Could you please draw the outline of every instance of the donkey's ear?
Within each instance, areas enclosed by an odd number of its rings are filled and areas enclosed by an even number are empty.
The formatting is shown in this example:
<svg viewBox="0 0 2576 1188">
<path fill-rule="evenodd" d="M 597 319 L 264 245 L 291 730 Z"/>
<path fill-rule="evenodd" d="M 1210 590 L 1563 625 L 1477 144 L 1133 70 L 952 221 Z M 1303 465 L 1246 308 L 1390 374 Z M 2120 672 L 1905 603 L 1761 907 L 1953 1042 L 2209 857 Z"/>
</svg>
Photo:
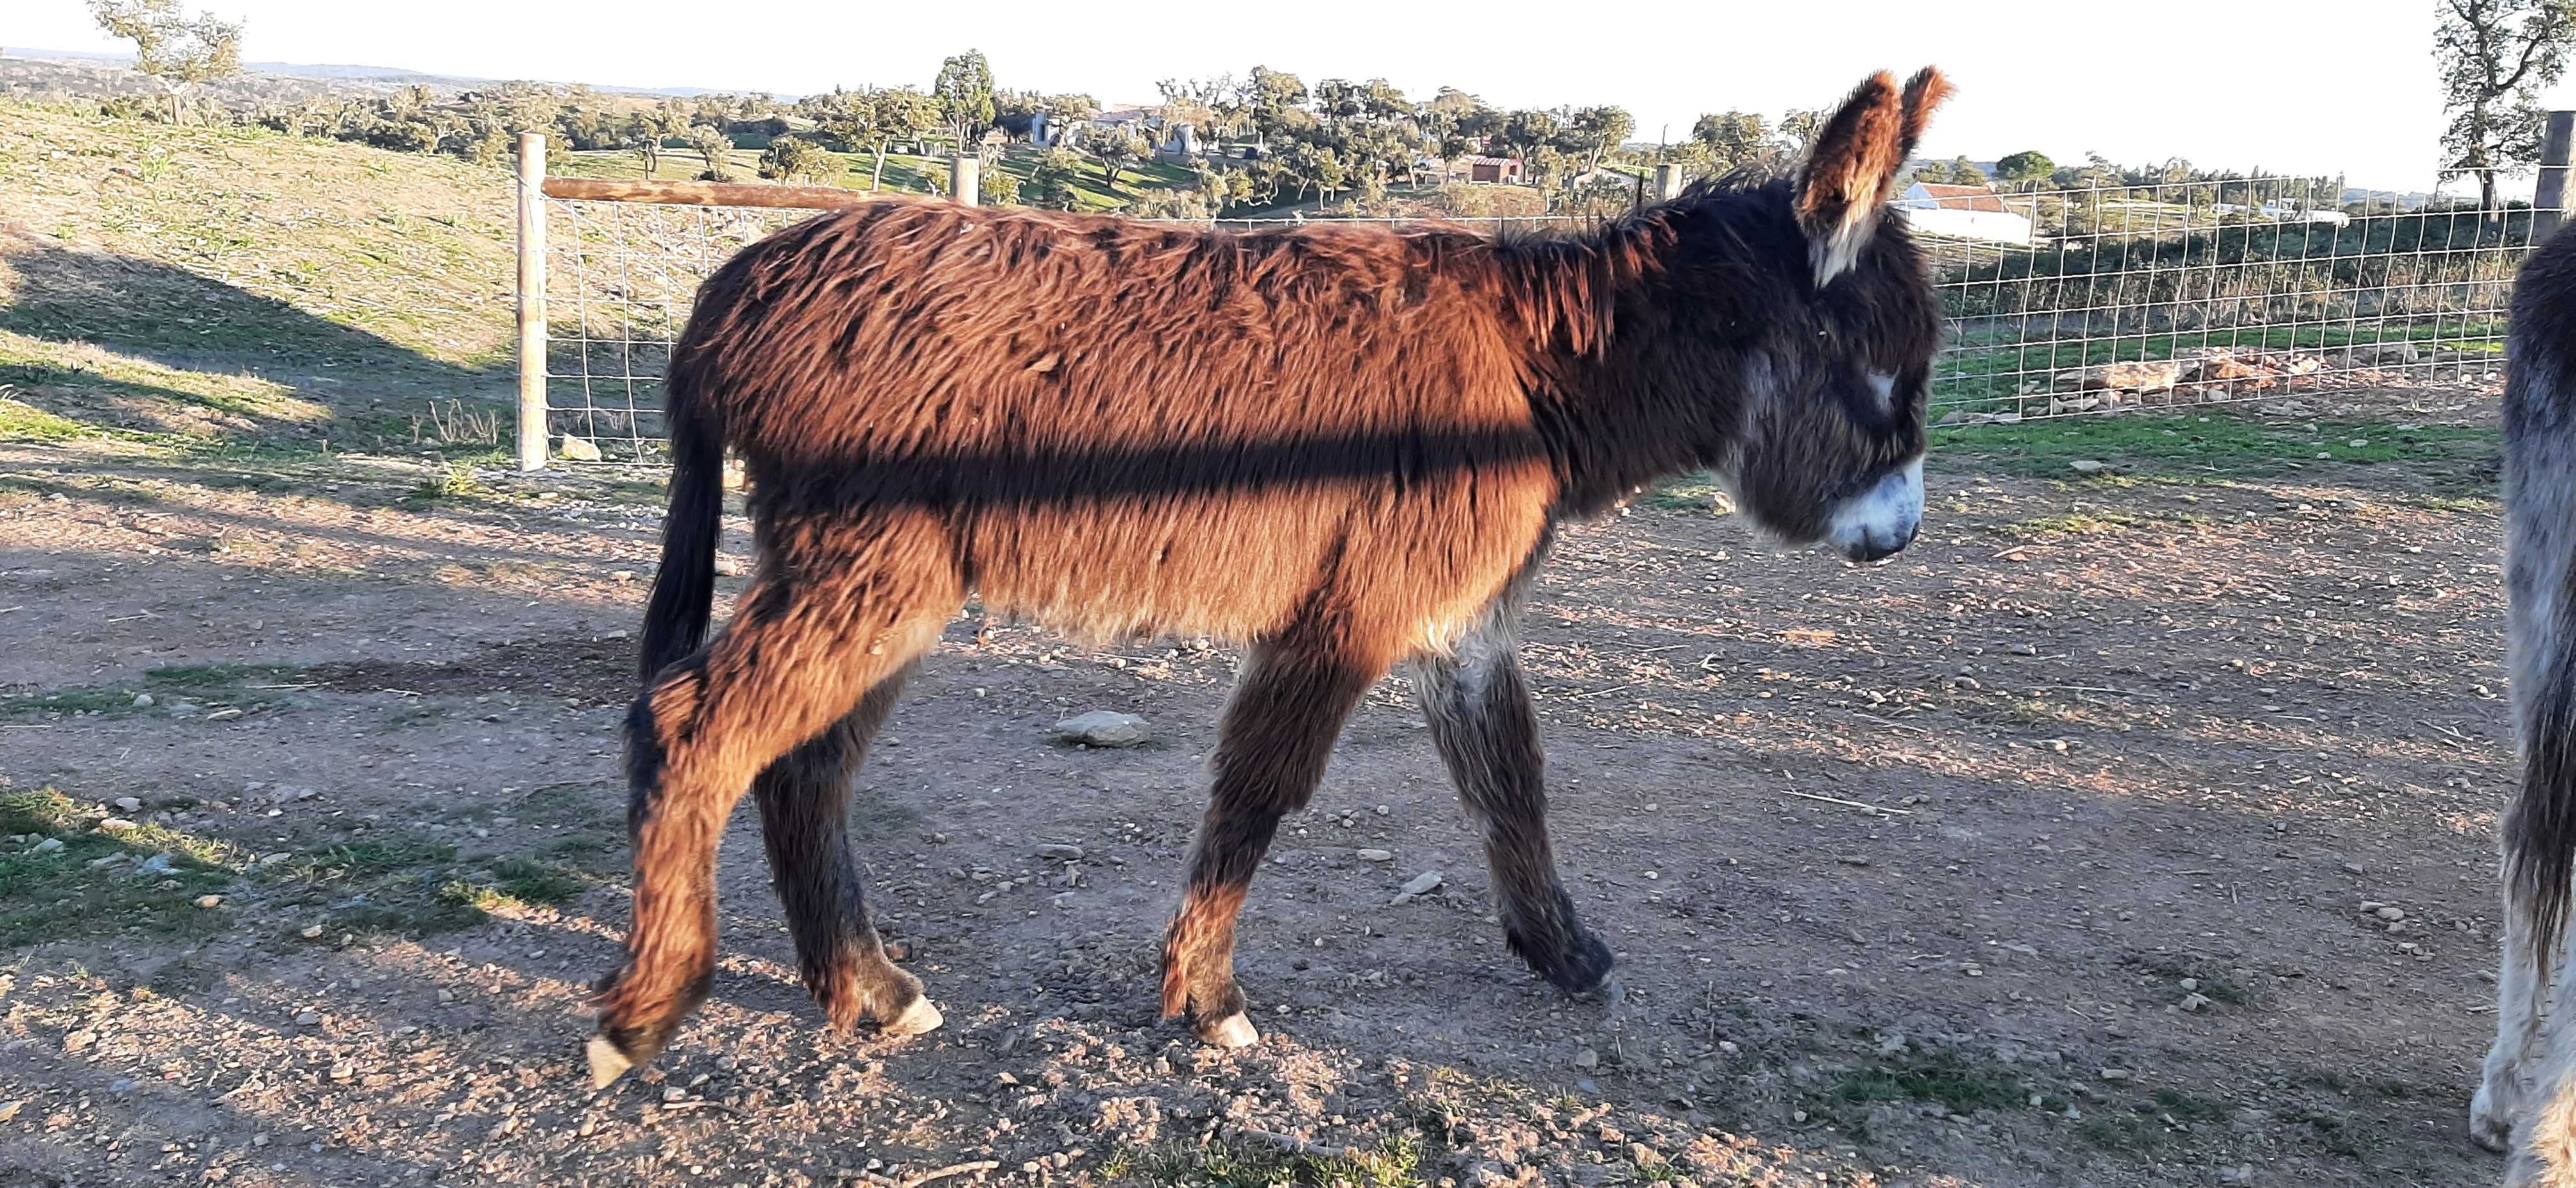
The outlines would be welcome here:
<svg viewBox="0 0 2576 1188">
<path fill-rule="evenodd" d="M 1896 178 L 1933 110 L 1947 95 L 1949 86 L 1936 71 L 1925 69 L 1900 91 L 1892 75 L 1881 71 L 1863 82 L 1826 122 L 1796 180 L 1793 205 L 1798 224 L 1807 237 L 1816 280 L 1820 287 L 1850 268 L 1875 231 Z"/>
</svg>

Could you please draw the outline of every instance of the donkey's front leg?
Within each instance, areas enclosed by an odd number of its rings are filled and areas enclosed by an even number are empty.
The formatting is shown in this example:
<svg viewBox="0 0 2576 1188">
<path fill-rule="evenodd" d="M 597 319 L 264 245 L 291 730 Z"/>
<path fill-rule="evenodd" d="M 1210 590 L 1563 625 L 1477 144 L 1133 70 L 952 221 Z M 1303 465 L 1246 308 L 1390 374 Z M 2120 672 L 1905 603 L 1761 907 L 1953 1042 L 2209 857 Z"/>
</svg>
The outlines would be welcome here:
<svg viewBox="0 0 2576 1188">
<path fill-rule="evenodd" d="M 1536 719 L 1517 654 L 1507 605 L 1497 605 L 1451 653 L 1416 658 L 1412 672 L 1436 745 L 1472 818 L 1480 826 L 1509 945 L 1541 976 L 1567 993 L 1582 993 L 1602 986 L 1614 963 L 1608 949 L 1582 925 L 1556 871 L 1545 820 L 1546 797 Z"/>
<path fill-rule="evenodd" d="M 1186 1012 L 1201 1040 L 1220 1047 L 1242 1047 L 1258 1039 L 1234 976 L 1233 950 L 1236 921 L 1248 888 L 1282 816 L 1305 805 L 1320 779 L 1332 745 L 1349 713 L 1384 670 L 1384 663 L 1355 655 L 1354 641 L 1317 631 L 1293 631 L 1288 637 L 1255 646 L 1223 717 L 1209 808 L 1190 852 L 1182 903 L 1167 931 L 1163 960 L 1162 1008 L 1166 1018 Z"/>
</svg>

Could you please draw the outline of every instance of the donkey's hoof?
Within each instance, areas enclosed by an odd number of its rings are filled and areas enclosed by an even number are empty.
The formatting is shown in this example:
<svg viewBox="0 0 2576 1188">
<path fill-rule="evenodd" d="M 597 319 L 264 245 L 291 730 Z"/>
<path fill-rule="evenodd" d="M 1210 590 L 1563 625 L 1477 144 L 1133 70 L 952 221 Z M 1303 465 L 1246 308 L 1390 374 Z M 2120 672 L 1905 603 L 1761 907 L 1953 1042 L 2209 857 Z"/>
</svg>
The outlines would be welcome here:
<svg viewBox="0 0 2576 1188">
<path fill-rule="evenodd" d="M 1526 961 L 1535 973 L 1566 994 L 1583 995 L 1603 988 L 1610 979 L 1615 960 L 1604 943 L 1591 933 L 1578 931 L 1553 944 L 1540 943 L 1517 933 L 1507 933 L 1508 946 Z"/>
<path fill-rule="evenodd" d="M 586 1055 L 594 1089 L 604 1089 L 633 1067 L 634 1062 L 604 1035 L 594 1034 L 586 1044 Z"/>
<path fill-rule="evenodd" d="M 893 1018 L 881 1024 L 880 1034 L 889 1037 L 909 1037 L 933 1031 L 944 1024 L 944 1015 L 925 997 L 917 997 Z"/>
<path fill-rule="evenodd" d="M 1238 1012 L 1199 1026 L 1196 1030 L 1200 1039 L 1209 1046 L 1231 1049 L 1250 1046 L 1259 1040 L 1259 1032 L 1243 1013 Z"/>
<path fill-rule="evenodd" d="M 2501 1153 L 2509 1152 L 2513 1119 L 2508 1108 L 2499 1108 L 2489 1085 L 2482 1085 L 2473 1097 L 2468 1120 L 2468 1135 L 2473 1142 L 2490 1151 Z"/>
</svg>

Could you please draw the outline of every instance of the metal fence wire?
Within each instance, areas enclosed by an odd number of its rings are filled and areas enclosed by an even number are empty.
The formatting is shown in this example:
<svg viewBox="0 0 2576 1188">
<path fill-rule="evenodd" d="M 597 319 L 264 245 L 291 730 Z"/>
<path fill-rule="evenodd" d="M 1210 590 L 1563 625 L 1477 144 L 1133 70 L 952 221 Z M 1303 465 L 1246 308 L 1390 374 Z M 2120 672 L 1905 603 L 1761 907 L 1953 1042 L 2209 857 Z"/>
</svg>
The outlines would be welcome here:
<svg viewBox="0 0 2576 1188">
<path fill-rule="evenodd" d="M 1932 415 L 1939 424 L 1983 424 L 2416 385 L 2485 382 L 2500 378 L 2511 276 L 2534 239 L 2531 209 L 2480 210 L 2473 181 L 2450 177 L 2429 193 L 2362 193 L 2317 180 L 2266 177 L 1985 194 L 1910 193 L 1897 202 L 1928 250 L 1949 332 L 1933 373 Z M 662 375 L 698 284 L 735 251 L 812 211 L 547 198 L 546 425 L 562 457 L 649 461 L 662 450 Z M 1582 227 L 1588 217 L 1450 221 L 1476 227 Z M 1270 227 L 1297 220 L 1219 220 L 1225 228 Z"/>
</svg>

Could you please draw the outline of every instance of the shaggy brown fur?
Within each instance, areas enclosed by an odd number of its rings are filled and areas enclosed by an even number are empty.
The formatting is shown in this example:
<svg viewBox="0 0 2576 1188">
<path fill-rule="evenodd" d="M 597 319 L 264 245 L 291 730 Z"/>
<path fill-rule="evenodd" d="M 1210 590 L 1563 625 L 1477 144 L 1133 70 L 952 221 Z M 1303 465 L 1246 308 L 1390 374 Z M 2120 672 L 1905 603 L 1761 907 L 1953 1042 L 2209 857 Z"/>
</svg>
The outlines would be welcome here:
<svg viewBox="0 0 2576 1188">
<path fill-rule="evenodd" d="M 1224 719 L 1209 805 L 1167 939 L 1163 1002 L 1219 1043 L 1251 1039 L 1231 967 L 1235 916 L 1278 821 L 1312 794 L 1343 718 L 1392 665 L 1411 660 L 1443 756 L 1486 835 L 1510 941 L 1535 969 L 1569 991 L 1600 984 L 1610 955 L 1578 922 L 1547 849 L 1536 722 L 1510 646 L 1511 599 L 1561 518 L 1595 512 L 1654 478 L 1705 466 L 1727 474 L 1754 518 L 1792 542 L 1844 535 L 1854 509 L 1914 507 L 1844 546 L 1864 558 L 1901 548 L 1919 514 L 1923 392 L 1940 325 L 1916 249 L 1877 212 L 1943 84 L 1928 70 L 1903 94 L 1881 74 L 1832 118 L 1801 183 L 1705 188 L 1575 238 L 1501 241 L 1454 229 L 1339 227 L 1240 234 L 1024 211 L 893 203 L 816 218 L 749 247 L 709 280 L 675 353 L 668 387 L 675 468 L 671 517 L 642 657 L 650 688 L 628 723 L 638 881 L 627 962 L 603 984 L 601 1031 L 617 1059 L 648 1060 L 707 991 L 713 967 L 715 838 L 742 791 L 757 786 L 809 987 L 834 1018 L 922 1019 L 919 987 L 880 952 L 837 822 L 851 771 L 904 673 L 973 590 L 987 607 L 1097 638 L 1192 632 L 1246 642 L 1251 656 Z M 761 564 L 726 632 L 703 646 L 725 447 L 748 467 Z"/>
</svg>

